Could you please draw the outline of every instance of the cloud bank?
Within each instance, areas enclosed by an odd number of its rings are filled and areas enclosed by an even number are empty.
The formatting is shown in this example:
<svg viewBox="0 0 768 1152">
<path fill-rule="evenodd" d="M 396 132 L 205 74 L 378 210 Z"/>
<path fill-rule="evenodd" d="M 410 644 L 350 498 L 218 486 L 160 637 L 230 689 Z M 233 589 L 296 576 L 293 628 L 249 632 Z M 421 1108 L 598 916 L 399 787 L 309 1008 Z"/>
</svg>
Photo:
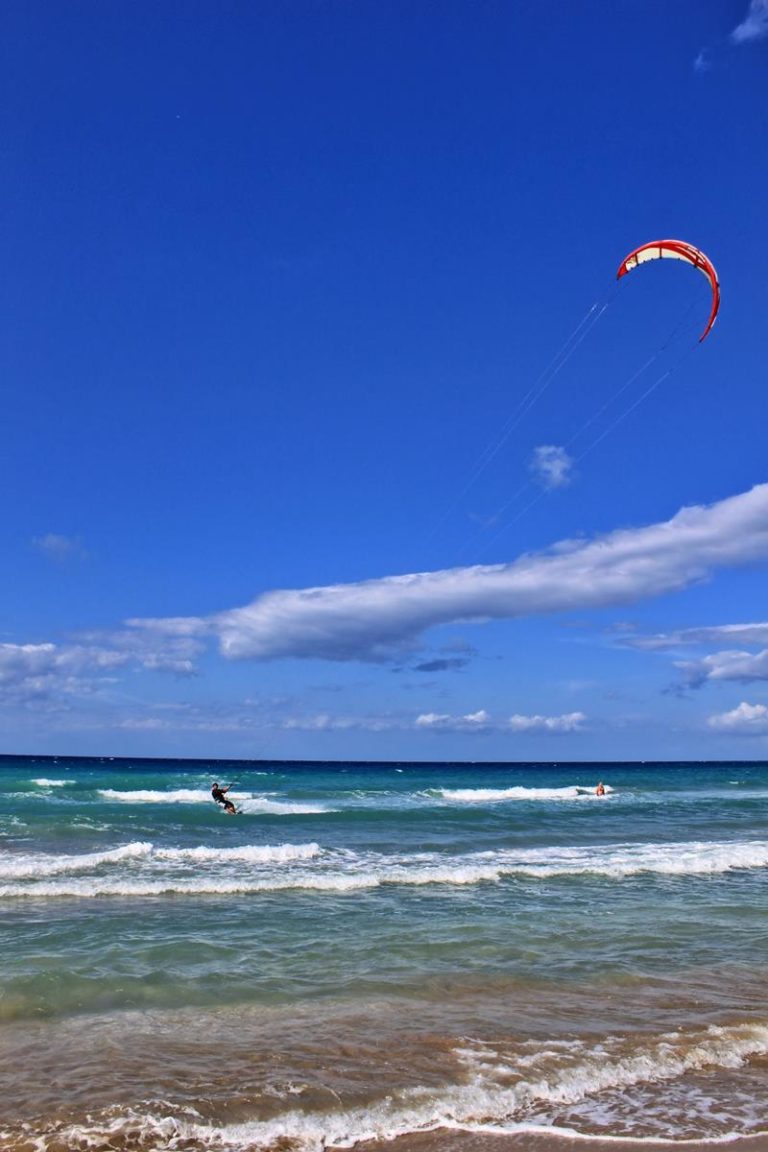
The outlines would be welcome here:
<svg viewBox="0 0 768 1152">
<path fill-rule="evenodd" d="M 515 714 L 505 720 L 495 721 L 487 711 L 481 710 L 474 713 L 456 716 L 448 714 L 426 713 L 419 716 L 416 721 L 417 728 L 448 732 L 541 732 L 558 733 L 579 731 L 586 720 L 586 715 L 580 711 L 558 716 L 530 715 Z"/>
<path fill-rule="evenodd" d="M 669 520 L 636 529 L 620 529 L 589 540 L 567 540 L 544 552 L 525 555 L 510 563 L 459 568 L 374 579 L 353 584 L 266 592 L 248 605 L 204 618 L 146 619 L 129 622 L 145 632 L 176 637 L 216 636 L 223 657 L 234 660 L 269 660 L 285 658 L 380 662 L 400 658 L 418 649 L 425 631 L 443 625 L 481 622 L 622 605 L 681 590 L 708 578 L 716 569 L 758 562 L 768 558 L 768 483 L 710 505 L 684 507 Z"/>
<path fill-rule="evenodd" d="M 683 629 L 649 636 L 630 636 L 623 639 L 625 645 L 639 650 L 661 651 L 696 645 L 708 645 L 725 643 L 759 647 L 765 645 L 762 650 L 754 653 L 740 649 L 729 648 L 704 656 L 700 659 L 675 661 L 675 667 L 680 670 L 689 687 L 697 688 L 709 681 L 728 681 L 746 683 L 755 681 L 768 680 L 768 622 L 734 624 Z"/>
<path fill-rule="evenodd" d="M 84 637 L 80 643 L 58 644 L 49 642 L 25 644 L 0 643 L 0 703 L 38 703 L 55 699 L 62 700 L 91 695 L 114 682 L 114 672 L 131 665 L 153 671 L 171 672 L 177 675 L 191 675 L 194 671 L 194 661 L 202 647 L 190 639 L 169 637 L 151 638 L 125 631 L 103 634 Z"/>
</svg>

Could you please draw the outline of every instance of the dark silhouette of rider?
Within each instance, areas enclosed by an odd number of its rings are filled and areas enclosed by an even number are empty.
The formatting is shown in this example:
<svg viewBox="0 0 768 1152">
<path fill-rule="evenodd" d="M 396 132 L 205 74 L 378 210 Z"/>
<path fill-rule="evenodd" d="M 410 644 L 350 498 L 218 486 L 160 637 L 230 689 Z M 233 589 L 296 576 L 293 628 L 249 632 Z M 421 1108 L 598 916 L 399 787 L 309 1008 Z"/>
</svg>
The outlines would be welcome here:
<svg viewBox="0 0 768 1152">
<path fill-rule="evenodd" d="M 220 786 L 217 782 L 213 782 L 211 789 L 211 795 L 213 800 L 217 803 L 222 805 L 228 814 L 236 814 L 236 809 L 231 800 L 227 799 L 226 793 L 230 791 L 231 786 Z"/>
</svg>

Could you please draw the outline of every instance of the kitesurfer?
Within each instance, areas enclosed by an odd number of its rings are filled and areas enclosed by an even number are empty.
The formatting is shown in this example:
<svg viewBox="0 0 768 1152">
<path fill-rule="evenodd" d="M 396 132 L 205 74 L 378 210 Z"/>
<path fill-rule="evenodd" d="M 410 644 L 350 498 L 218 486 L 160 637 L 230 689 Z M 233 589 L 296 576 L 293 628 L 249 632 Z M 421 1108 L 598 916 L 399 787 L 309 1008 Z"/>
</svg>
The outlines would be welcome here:
<svg viewBox="0 0 768 1152">
<path fill-rule="evenodd" d="M 236 809 L 231 800 L 227 799 L 226 793 L 230 791 L 231 786 L 220 786 L 217 782 L 213 782 L 211 789 L 211 795 L 213 800 L 224 807 L 225 811 L 229 814 L 236 814 Z"/>
</svg>

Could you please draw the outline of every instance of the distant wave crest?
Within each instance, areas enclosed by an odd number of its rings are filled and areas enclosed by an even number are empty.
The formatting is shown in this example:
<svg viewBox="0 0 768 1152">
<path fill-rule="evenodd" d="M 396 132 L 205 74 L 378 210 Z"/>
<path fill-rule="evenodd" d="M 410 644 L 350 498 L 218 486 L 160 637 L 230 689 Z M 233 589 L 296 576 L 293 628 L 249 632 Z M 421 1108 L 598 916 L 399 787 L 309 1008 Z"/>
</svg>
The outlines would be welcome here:
<svg viewBox="0 0 768 1152">
<path fill-rule="evenodd" d="M 537 788 L 518 786 L 502 789 L 439 789 L 438 794 L 446 801 L 458 803 L 489 803 L 518 800 L 531 801 L 579 800 L 591 797 L 596 798 L 595 786 L 572 785 L 558 788 Z M 611 794 L 614 788 L 605 784 L 605 794 Z"/>
</svg>

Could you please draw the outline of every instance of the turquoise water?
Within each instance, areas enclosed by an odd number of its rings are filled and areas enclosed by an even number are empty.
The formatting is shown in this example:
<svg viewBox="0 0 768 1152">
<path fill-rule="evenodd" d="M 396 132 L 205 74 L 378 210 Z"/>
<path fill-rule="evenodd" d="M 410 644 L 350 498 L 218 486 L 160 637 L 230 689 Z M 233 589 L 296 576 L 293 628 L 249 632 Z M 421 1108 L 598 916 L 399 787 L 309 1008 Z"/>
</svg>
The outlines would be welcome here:
<svg viewBox="0 0 768 1152">
<path fill-rule="evenodd" d="M 768 767 L 763 764 L 575 765 L 256 764 L 4 758 L 0 763 L 0 1034 L 0 1099 L 14 1098 L 10 1113 L 0 1116 L 7 1145 L 23 1147 L 23 1123 L 45 1147 L 108 1139 L 118 1148 L 263 1148 L 285 1138 L 298 1148 L 406 1138 L 432 1130 L 508 1136 L 534 1131 L 703 1139 L 768 1131 L 760 1084 L 768 1059 L 765 965 L 768 943 Z M 229 784 L 240 814 L 229 817 L 209 798 L 213 779 Z M 78 1073 L 65 1073 L 76 1052 Z"/>
</svg>

